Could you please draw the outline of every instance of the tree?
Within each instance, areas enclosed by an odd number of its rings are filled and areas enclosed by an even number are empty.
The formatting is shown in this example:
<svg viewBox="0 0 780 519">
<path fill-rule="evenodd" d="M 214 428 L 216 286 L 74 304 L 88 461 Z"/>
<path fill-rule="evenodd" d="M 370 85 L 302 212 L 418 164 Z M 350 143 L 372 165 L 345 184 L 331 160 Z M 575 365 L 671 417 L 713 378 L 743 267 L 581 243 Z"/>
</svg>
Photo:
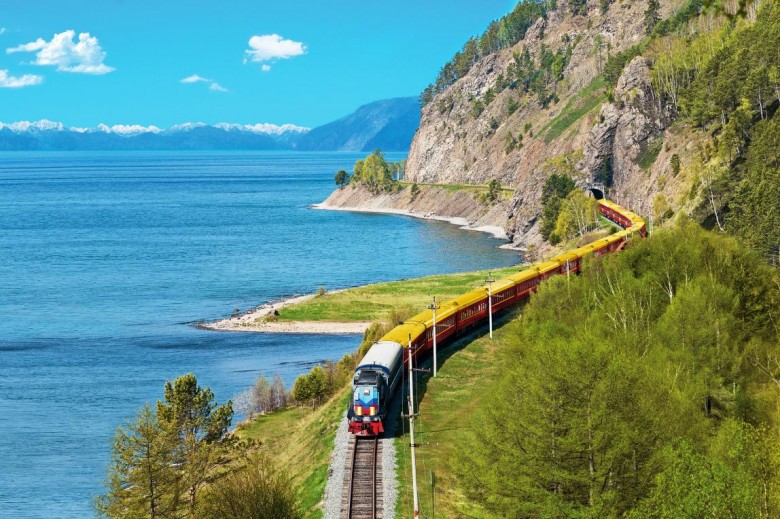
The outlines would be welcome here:
<svg viewBox="0 0 780 519">
<path fill-rule="evenodd" d="M 572 177 L 565 173 L 553 173 L 546 180 L 542 190 L 542 213 L 541 234 L 545 239 L 549 239 L 555 229 L 561 205 L 561 201 L 576 187 Z"/>
<path fill-rule="evenodd" d="M 596 216 L 597 212 L 595 199 L 587 196 L 584 192 L 575 189 L 566 196 L 561 203 L 560 212 L 556 221 L 555 229 L 553 233 L 561 240 L 568 240 L 577 236 L 581 236 L 588 232 L 596 221 Z"/>
<path fill-rule="evenodd" d="M 284 382 L 279 373 L 275 373 L 270 385 L 270 404 L 272 411 L 286 407 L 288 403 L 289 397 L 288 391 L 286 390 Z"/>
<path fill-rule="evenodd" d="M 363 160 L 358 160 L 355 165 L 353 179 L 365 185 L 374 195 L 384 190 L 389 190 L 396 185 L 392 177 L 392 170 L 390 165 L 385 159 L 381 150 L 376 149 Z"/>
<path fill-rule="evenodd" d="M 644 21 L 645 31 L 647 35 L 651 34 L 656 26 L 660 20 L 660 4 L 658 0 L 648 0 L 648 5 L 646 10 L 644 14 Z"/>
<path fill-rule="evenodd" d="M 257 412 L 263 414 L 271 410 L 271 386 L 269 380 L 261 374 L 256 381 L 252 388 L 252 397 L 253 405 Z"/>
<path fill-rule="evenodd" d="M 487 187 L 487 191 L 481 195 L 482 201 L 485 202 L 492 203 L 500 199 L 502 187 L 500 181 L 497 179 L 493 179 L 488 182 Z"/>
<path fill-rule="evenodd" d="M 148 403 L 138 412 L 134 420 L 117 429 L 112 448 L 112 459 L 106 484 L 107 493 L 96 499 L 96 507 L 100 516 L 115 518 L 161 518 L 177 517 L 181 492 L 181 483 L 179 475 L 174 466 L 175 438 L 159 424 L 154 412 Z"/>
<path fill-rule="evenodd" d="M 343 169 L 338 171 L 335 177 L 335 182 L 341 190 L 347 184 L 349 183 L 350 178 L 347 172 Z"/>
<path fill-rule="evenodd" d="M 682 441 L 678 445 L 666 449 L 663 454 L 666 467 L 655 479 L 655 486 L 651 494 L 630 516 L 636 518 L 713 517 L 757 517 L 755 505 L 757 497 L 750 481 L 744 479 L 720 461 L 711 459 L 697 452 L 689 442 Z"/>
<path fill-rule="evenodd" d="M 315 366 L 310 373 L 301 375 L 297 377 L 294 383 L 292 391 L 292 395 L 295 400 L 302 404 L 310 404 L 313 408 L 321 403 L 323 398 L 327 397 L 327 378 L 325 372 L 321 366 Z"/>
<path fill-rule="evenodd" d="M 174 457 L 179 467 L 189 495 L 189 513 L 192 518 L 196 516 L 198 490 L 205 483 L 209 470 L 216 464 L 216 444 L 226 434 L 233 415 L 232 401 L 218 406 L 214 401 L 214 394 L 208 387 L 203 388 L 198 385 L 195 375 L 187 374 L 165 384 L 164 393 L 164 401 L 157 401 L 157 417 L 163 430 L 176 439 Z"/>
</svg>

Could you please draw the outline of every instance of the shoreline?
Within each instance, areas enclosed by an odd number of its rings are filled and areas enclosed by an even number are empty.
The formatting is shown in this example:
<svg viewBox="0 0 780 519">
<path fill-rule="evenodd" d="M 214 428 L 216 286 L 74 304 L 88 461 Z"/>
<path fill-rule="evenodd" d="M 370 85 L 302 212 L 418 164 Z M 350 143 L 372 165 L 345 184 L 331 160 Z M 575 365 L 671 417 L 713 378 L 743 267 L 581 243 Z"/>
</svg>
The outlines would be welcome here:
<svg viewBox="0 0 780 519">
<path fill-rule="evenodd" d="M 284 298 L 259 305 L 237 315 L 213 321 L 203 321 L 192 324 L 197 328 L 204 330 L 223 332 L 277 333 L 296 334 L 358 334 L 362 335 L 372 322 L 299 321 L 281 321 L 270 319 L 279 309 L 307 301 L 318 296 L 315 293 Z M 346 289 L 341 289 L 328 292 L 337 293 Z"/>
<path fill-rule="evenodd" d="M 503 227 L 487 225 L 481 226 L 472 226 L 466 218 L 460 217 L 449 217 L 438 215 L 432 212 L 424 214 L 413 212 L 407 209 L 385 208 L 361 207 L 354 206 L 350 207 L 344 207 L 332 205 L 325 201 L 309 205 L 310 209 L 321 210 L 340 211 L 377 214 L 384 214 L 404 216 L 425 220 L 441 221 L 455 225 L 464 230 L 488 233 L 493 237 L 500 240 L 504 240 L 508 242 L 497 247 L 504 249 L 511 250 L 523 251 L 523 248 L 513 245 Z"/>
</svg>

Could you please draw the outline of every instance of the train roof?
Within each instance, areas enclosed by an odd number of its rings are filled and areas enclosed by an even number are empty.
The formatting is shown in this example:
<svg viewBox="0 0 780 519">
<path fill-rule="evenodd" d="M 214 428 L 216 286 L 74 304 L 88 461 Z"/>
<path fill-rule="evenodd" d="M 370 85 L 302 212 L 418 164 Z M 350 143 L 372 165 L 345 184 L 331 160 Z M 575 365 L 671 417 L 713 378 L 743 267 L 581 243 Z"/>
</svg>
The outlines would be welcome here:
<svg viewBox="0 0 780 519">
<path fill-rule="evenodd" d="M 389 372 L 393 371 L 400 359 L 402 350 L 401 345 L 396 342 L 382 340 L 376 343 L 372 346 L 357 366 L 356 371 L 360 370 L 362 367 L 375 366 L 380 366 L 384 368 Z"/>
<path fill-rule="evenodd" d="M 410 336 L 412 341 L 419 337 L 426 329 L 425 325 L 421 323 L 408 321 L 395 327 L 381 338 L 380 342 L 394 342 L 405 347 L 407 347 Z"/>
</svg>

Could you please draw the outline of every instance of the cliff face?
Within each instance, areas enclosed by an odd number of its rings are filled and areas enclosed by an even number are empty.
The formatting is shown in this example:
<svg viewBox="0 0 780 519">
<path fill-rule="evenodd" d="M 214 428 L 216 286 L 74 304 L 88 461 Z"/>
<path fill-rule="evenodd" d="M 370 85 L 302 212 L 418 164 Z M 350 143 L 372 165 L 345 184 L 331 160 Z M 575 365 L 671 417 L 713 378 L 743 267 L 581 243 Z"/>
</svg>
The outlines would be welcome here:
<svg viewBox="0 0 780 519">
<path fill-rule="evenodd" d="M 541 208 L 541 189 L 556 160 L 567 163 L 581 188 L 609 174 L 614 180 L 608 196 L 646 214 L 652 214 L 653 201 L 664 192 L 672 207 L 686 202 L 673 197 L 687 180 L 674 178 L 669 166 L 671 156 L 676 153 L 681 159 L 695 152 L 696 133 L 669 127 L 674 115 L 654 99 L 648 66 L 643 56 L 636 57 L 625 67 L 615 87 L 611 102 L 606 102 L 606 85 L 600 77 L 609 56 L 638 44 L 645 36 L 644 15 L 648 2 L 617 0 L 602 14 L 600 0 L 588 0 L 588 16 L 574 15 L 567 1 L 559 0 L 557 9 L 533 24 L 523 41 L 510 48 L 488 55 L 475 64 L 467 75 L 438 95 L 423 108 L 420 128 L 414 137 L 407 164 L 406 179 L 413 182 L 482 184 L 494 178 L 515 191 L 503 221 L 508 236 L 519 246 L 541 243 L 538 221 Z M 544 108 L 535 96 L 502 86 L 517 55 L 527 52 L 537 64 L 544 52 L 554 52 L 568 45 L 571 55 L 560 79 L 554 86 L 557 100 Z M 666 18 L 682 3 L 678 0 L 661 1 L 661 17 Z M 484 100 L 482 113 L 474 110 L 474 102 Z"/>
</svg>

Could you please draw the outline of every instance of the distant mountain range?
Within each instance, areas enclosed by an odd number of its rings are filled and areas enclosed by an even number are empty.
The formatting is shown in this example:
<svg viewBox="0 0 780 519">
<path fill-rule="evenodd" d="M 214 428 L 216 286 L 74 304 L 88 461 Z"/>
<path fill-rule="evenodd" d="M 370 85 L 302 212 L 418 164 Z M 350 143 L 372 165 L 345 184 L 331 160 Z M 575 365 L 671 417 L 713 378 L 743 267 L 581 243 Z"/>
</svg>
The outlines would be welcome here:
<svg viewBox="0 0 780 519">
<path fill-rule="evenodd" d="M 44 150 L 62 151 L 71 150 L 274 150 L 296 149 L 307 151 L 361 151 L 379 148 L 388 151 L 407 151 L 420 120 L 420 108 L 415 98 L 400 98 L 375 102 L 361 107 L 351 115 L 317 128 L 311 129 L 291 124 L 277 125 L 267 123 L 250 125 L 223 123 L 212 125 L 201 123 L 184 123 L 164 130 L 155 126 L 125 125 L 108 126 L 101 124 L 94 128 L 65 127 L 62 123 L 45 120 L 33 122 L 0 123 L 0 151 Z"/>
<path fill-rule="evenodd" d="M 364 105 L 351 114 L 335 121 L 313 129 L 300 137 L 297 143 L 297 149 L 307 151 L 315 150 L 320 151 L 332 150 L 337 151 L 368 151 L 378 148 L 387 151 L 405 151 L 409 149 L 413 137 L 420 123 L 420 106 L 417 97 L 408 97 L 383 100 Z"/>
</svg>

